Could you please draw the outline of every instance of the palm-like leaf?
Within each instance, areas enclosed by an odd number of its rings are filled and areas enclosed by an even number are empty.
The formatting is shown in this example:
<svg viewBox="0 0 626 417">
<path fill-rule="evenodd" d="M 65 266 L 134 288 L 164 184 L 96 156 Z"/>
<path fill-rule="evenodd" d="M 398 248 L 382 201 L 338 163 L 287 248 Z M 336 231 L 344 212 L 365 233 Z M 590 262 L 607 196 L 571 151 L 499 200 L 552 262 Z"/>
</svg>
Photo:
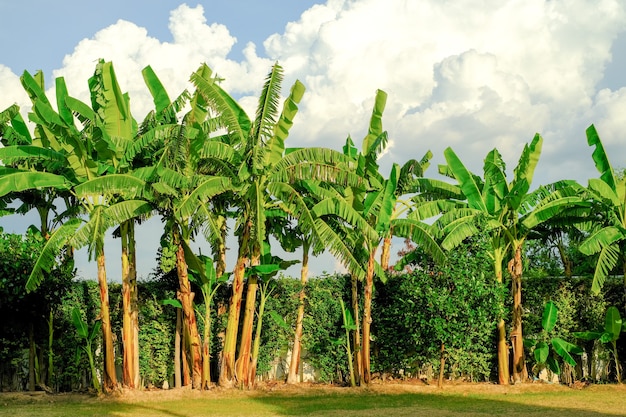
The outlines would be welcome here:
<svg viewBox="0 0 626 417">
<path fill-rule="evenodd" d="M 616 266 L 620 253 L 619 247 L 616 243 L 606 246 L 601 249 L 596 266 L 592 283 L 591 293 L 598 294 L 611 270 Z"/>
<path fill-rule="evenodd" d="M 600 174 L 600 179 L 606 183 L 611 189 L 616 190 L 616 181 L 614 176 L 614 172 L 599 136 L 593 124 L 586 129 L 587 142 L 589 146 L 594 146 L 595 148 L 592 154 L 593 160 L 597 169 Z"/>
<path fill-rule="evenodd" d="M 26 291 L 34 291 L 41 283 L 45 278 L 45 273 L 49 273 L 55 264 L 56 259 L 62 248 L 66 246 L 69 241 L 74 235 L 78 227 L 81 225 L 82 221 L 78 219 L 72 219 L 64 224 L 51 234 L 36 262 L 26 283 Z"/>
<path fill-rule="evenodd" d="M 444 155 L 448 164 L 448 168 L 453 174 L 457 180 L 461 189 L 467 200 L 470 208 L 478 209 L 484 212 L 487 212 L 487 207 L 483 201 L 482 194 L 475 177 L 464 165 L 452 149 L 448 147 L 444 151 Z"/>
</svg>

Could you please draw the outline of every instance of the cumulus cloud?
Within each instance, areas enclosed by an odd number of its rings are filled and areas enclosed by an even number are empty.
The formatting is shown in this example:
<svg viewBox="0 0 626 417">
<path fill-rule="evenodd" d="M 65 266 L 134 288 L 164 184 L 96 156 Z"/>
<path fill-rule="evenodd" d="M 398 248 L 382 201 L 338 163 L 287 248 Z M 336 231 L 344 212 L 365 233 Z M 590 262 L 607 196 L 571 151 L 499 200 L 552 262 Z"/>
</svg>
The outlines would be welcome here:
<svg viewBox="0 0 626 417">
<path fill-rule="evenodd" d="M 140 119 L 152 108 L 151 100 L 140 71 L 147 65 L 152 66 L 172 98 L 189 86 L 189 76 L 203 63 L 207 63 L 214 71 L 225 79 L 223 86 L 234 95 L 252 94 L 259 90 L 264 76 L 271 64 L 269 60 L 257 57 L 254 44 L 247 45 L 244 51 L 245 62 L 237 62 L 226 58 L 237 40 L 230 33 L 227 27 L 218 23 L 207 24 L 202 5 L 191 7 L 183 4 L 171 12 L 168 26 L 173 38 L 172 42 L 164 42 L 148 35 L 147 30 L 131 22 L 120 20 L 116 23 L 95 33 L 93 37 L 84 39 L 77 44 L 72 53 L 65 56 L 62 68 L 52 72 L 55 77 L 64 76 L 71 94 L 84 100 L 88 100 L 89 94 L 87 80 L 92 75 L 98 59 L 112 61 L 122 89 L 129 93 L 134 117 Z"/>
<path fill-rule="evenodd" d="M 19 76 L 13 73 L 10 68 L 0 64 L 0 90 L 3 94 L 0 94 L 0 111 L 14 104 L 23 105 L 28 103 L 28 97 L 21 85 L 20 82 Z"/>
<path fill-rule="evenodd" d="M 624 127 L 623 118 L 617 117 L 623 93 L 595 91 L 611 58 L 611 44 L 625 28 L 626 16 L 623 4 L 613 0 L 604 0 L 593 6 L 582 0 L 568 3 L 533 0 L 524 2 L 470 1 L 442 2 L 438 1 L 420 2 L 362 0 L 350 1 L 329 0 L 326 4 L 317 6 L 304 13 L 299 21 L 290 23 L 283 34 L 276 34 L 266 40 L 265 47 L 271 58 L 285 62 L 290 78 L 301 78 L 309 88 L 299 120 L 292 131 L 308 144 L 322 140 L 328 145 L 340 143 L 349 131 L 357 136 L 364 134 L 376 87 L 390 93 L 383 121 L 392 138 L 387 160 L 400 161 L 421 155 L 429 148 L 438 156 L 447 145 L 468 159 L 468 165 L 479 172 L 485 153 L 497 146 L 513 168 L 524 144 L 538 132 L 545 136 L 543 181 L 555 180 L 573 172 L 560 169 L 565 166 L 564 156 L 588 163 L 585 174 L 595 175 L 584 137 L 584 128 L 594 120 L 607 125 L 606 137 Z M 604 123 L 604 115 L 610 115 L 611 123 Z"/>
<path fill-rule="evenodd" d="M 544 151 L 534 180 L 538 184 L 569 177 L 583 182 L 596 174 L 583 131 L 591 122 L 596 124 L 616 167 L 625 165 L 626 150 L 620 145 L 626 126 L 626 83 L 622 82 L 614 89 L 598 89 L 612 60 L 612 46 L 617 38 L 626 36 L 626 7 L 621 0 L 572 0 L 567 2 L 536 0 L 505 2 L 494 0 L 473 1 L 331 0 L 314 6 L 261 43 L 235 39 L 223 24 L 207 22 L 202 6 L 191 7 L 184 4 L 170 12 L 171 43 L 148 36 L 147 29 L 122 20 L 79 42 L 53 76 L 65 76 L 72 95 L 88 100 L 87 82 L 99 57 L 113 61 L 123 90 L 130 93 L 133 114 L 139 119 L 152 107 L 151 99 L 141 77 L 141 69 L 148 64 L 154 68 L 172 97 L 188 86 L 189 75 L 204 61 L 225 80 L 223 86 L 240 100 L 252 117 L 265 75 L 276 60 L 285 68 L 284 94 L 297 78 L 308 87 L 289 140 L 289 146 L 328 146 L 339 150 L 348 133 L 358 142 L 365 135 L 376 89 L 385 90 L 389 96 L 382 123 L 391 136 L 388 151 L 381 161 L 383 165 L 420 157 L 429 149 L 433 151 L 436 163 L 441 163 L 443 149 L 450 145 L 472 170 L 481 171 L 483 158 L 494 146 L 501 150 L 511 172 L 524 145 L 538 132 L 545 137 Z M 15 74 L 0 65 L 0 106 L 27 100 Z M 245 42 L 242 62 L 227 57 L 236 42 Z"/>
</svg>

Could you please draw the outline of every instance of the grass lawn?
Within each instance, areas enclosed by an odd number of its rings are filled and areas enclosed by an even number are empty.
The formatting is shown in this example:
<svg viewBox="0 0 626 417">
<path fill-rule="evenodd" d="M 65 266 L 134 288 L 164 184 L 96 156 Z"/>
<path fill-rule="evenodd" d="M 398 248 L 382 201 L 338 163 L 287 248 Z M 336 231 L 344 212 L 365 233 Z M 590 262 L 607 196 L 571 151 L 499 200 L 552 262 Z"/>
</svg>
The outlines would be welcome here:
<svg viewBox="0 0 626 417">
<path fill-rule="evenodd" d="M 39 416 L 53 417 L 60 416 L 106 416 L 129 417 L 168 416 L 173 417 L 218 416 L 411 416 L 419 415 L 436 416 L 565 416 L 569 417 L 588 416 L 626 416 L 626 386 L 600 385 L 576 388 L 544 384 L 528 384 L 505 387 L 489 384 L 461 384 L 447 385 L 441 391 L 432 385 L 399 383 L 389 383 L 354 389 L 314 385 L 290 387 L 281 384 L 263 387 L 254 391 L 226 390 L 216 389 L 206 392 L 198 392 L 187 389 L 160 391 L 123 392 L 101 397 L 73 394 L 57 394 L 0 393 L 0 416 L 22 417 Z"/>
</svg>

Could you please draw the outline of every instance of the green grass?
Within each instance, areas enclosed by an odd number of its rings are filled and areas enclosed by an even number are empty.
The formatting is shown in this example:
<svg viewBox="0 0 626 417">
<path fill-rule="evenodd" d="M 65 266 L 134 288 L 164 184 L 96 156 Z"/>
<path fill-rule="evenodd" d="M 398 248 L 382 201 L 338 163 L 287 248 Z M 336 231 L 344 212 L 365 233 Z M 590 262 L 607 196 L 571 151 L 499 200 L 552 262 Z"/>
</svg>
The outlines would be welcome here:
<svg viewBox="0 0 626 417">
<path fill-rule="evenodd" d="M 205 416 L 411 416 L 419 415 L 436 416 L 564 416 L 570 417 L 587 416 L 613 416 L 626 415 L 626 387 L 613 385 L 595 386 L 584 389 L 571 389 L 557 386 L 501 387 L 487 385 L 454 387 L 438 390 L 433 387 L 409 387 L 391 386 L 354 389 L 342 388 L 318 388 L 263 390 L 256 391 L 218 390 L 203 392 L 184 390 L 162 392 L 130 393 L 119 396 L 97 397 L 73 395 L 54 395 L 0 394 L 0 416 L 22 417 L 91 416 L 143 417 L 154 416 L 186 417 Z"/>
</svg>

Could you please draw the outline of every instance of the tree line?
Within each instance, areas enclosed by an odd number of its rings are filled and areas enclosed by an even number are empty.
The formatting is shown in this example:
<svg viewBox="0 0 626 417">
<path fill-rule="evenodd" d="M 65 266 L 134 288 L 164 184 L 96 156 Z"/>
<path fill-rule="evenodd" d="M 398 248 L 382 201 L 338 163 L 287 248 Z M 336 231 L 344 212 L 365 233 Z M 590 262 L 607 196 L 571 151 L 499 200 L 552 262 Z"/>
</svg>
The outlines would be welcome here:
<svg viewBox="0 0 626 417">
<path fill-rule="evenodd" d="M 75 248 L 86 247 L 97 268 L 104 364 L 102 378 L 105 392 L 118 387 L 106 272 L 104 235 L 112 229 L 122 245 L 122 385 L 139 388 L 139 331 L 135 225 L 156 213 L 163 218 L 162 248 L 167 248 L 177 273 L 178 289 L 172 304 L 180 307 L 182 344 L 194 389 L 207 389 L 214 380 L 223 387 L 252 386 L 256 378 L 264 303 L 271 278 L 290 264 L 274 255 L 269 243 L 272 236 L 287 253 L 301 247 L 301 289 L 287 382 L 296 382 L 307 294 L 309 255 L 328 250 L 344 264 L 351 277 L 351 341 L 355 384 L 371 383 L 372 302 L 376 279 L 384 283 L 389 270 L 391 239 L 395 236 L 410 240 L 434 262 L 445 266 L 448 252 L 474 236 L 488 236 L 493 282 L 503 284 L 505 268 L 512 281 L 512 313 L 509 332 L 502 316 L 497 325 L 498 380 L 502 385 L 528 379 L 524 354 L 522 322 L 522 287 L 524 243 L 529 240 L 550 238 L 574 229 L 581 234 L 580 252 L 598 256 L 592 290 L 598 292 L 609 274 L 620 264 L 626 270 L 622 247 L 625 235 L 624 178 L 614 172 L 594 126 L 588 127 L 587 137 L 600 178 L 590 180 L 586 187 L 568 179 L 530 188 L 544 139 L 538 133 L 523 150 L 511 181 L 507 179 L 506 166 L 497 148 L 486 154 L 482 176 L 469 171 L 450 147 L 443 152 L 447 163 L 438 168 L 443 179 L 425 177 L 433 153 L 392 166 L 386 177 L 377 163 L 389 140 L 381 122 L 388 95 L 377 90 L 367 133 L 359 149 L 349 136 L 341 151 L 321 147 L 289 148 L 285 145 L 305 91 L 304 85 L 296 80 L 281 105 L 282 68 L 275 63 L 262 86 L 254 119 L 220 85 L 221 80 L 204 63 L 189 77 L 194 90 L 185 90 L 172 99 L 150 66 L 141 72 L 155 106 L 140 123 L 132 117 L 129 96 L 121 91 L 112 63 L 101 60 L 89 80 L 90 104 L 71 96 L 62 77 L 55 79 L 55 106 L 46 95 L 43 74 L 24 72 L 20 79 L 33 104 L 26 123 L 16 104 L 0 113 L 0 179 L 3 214 L 22 213 L 35 208 L 41 221 L 36 228 L 45 243 L 25 286 L 28 291 L 38 291 L 58 263 L 68 262 Z M 226 280 L 232 285 L 217 375 L 210 375 L 211 326 L 199 333 L 192 281 L 196 281 L 205 301 L 210 301 L 217 287 Z M 231 232 L 237 240 L 237 258 L 233 271 L 226 271 L 226 239 Z M 201 232 L 211 246 L 211 257 L 194 253 L 189 244 Z M 411 250 L 394 266 L 399 268 L 420 258 Z M 211 302 L 204 302 L 203 321 L 211 320 Z"/>
</svg>

